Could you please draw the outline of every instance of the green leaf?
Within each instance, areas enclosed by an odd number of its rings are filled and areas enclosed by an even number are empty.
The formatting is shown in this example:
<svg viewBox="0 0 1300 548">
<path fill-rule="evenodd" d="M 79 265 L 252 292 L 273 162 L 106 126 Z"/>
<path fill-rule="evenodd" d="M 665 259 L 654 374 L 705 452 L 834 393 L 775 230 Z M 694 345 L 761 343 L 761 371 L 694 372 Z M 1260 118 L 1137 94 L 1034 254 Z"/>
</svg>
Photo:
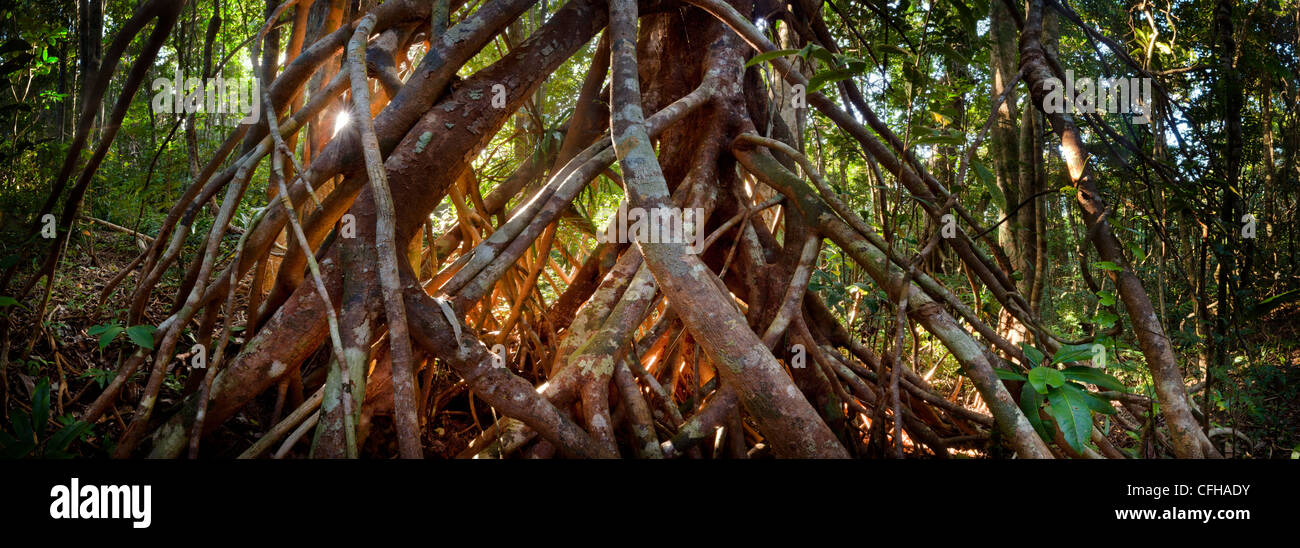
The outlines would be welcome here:
<svg viewBox="0 0 1300 548">
<path fill-rule="evenodd" d="M 33 392 L 32 407 L 32 424 L 35 436 L 38 439 L 44 435 L 46 423 L 48 419 L 49 410 L 50 388 L 49 380 L 46 378 L 41 378 L 37 383 Z"/>
<path fill-rule="evenodd" d="M 1262 316 L 1281 305 L 1300 299 L 1300 289 L 1294 289 L 1267 298 L 1261 301 L 1250 310 L 1251 315 L 1257 318 Z"/>
<path fill-rule="evenodd" d="M 1026 381 L 1027 377 L 1019 373 L 1007 369 L 995 368 L 995 373 L 999 379 L 1003 380 L 1022 381 Z"/>
<path fill-rule="evenodd" d="M 99 334 L 98 345 L 101 352 L 125 329 L 122 326 L 113 324 L 115 325 L 98 326 L 94 326 L 87 331 L 91 336 Z"/>
<path fill-rule="evenodd" d="M 1133 256 L 1135 264 L 1139 264 L 1146 260 L 1147 255 L 1145 249 L 1135 241 L 1130 241 L 1128 248 Z"/>
<path fill-rule="evenodd" d="M 1108 415 L 1117 413 L 1116 409 L 1108 401 L 1089 392 L 1080 385 L 1070 382 L 1064 385 L 1061 389 L 1077 393 L 1076 395 L 1081 399 L 1085 406 L 1092 411 Z"/>
<path fill-rule="evenodd" d="M 6 296 L 0 296 L 0 307 L 6 307 L 16 305 L 20 302 L 12 297 Z"/>
<path fill-rule="evenodd" d="M 1097 292 L 1097 296 L 1101 305 L 1109 307 L 1115 305 L 1116 299 L 1113 293 L 1109 291 L 1101 291 Z"/>
<path fill-rule="evenodd" d="M 798 53 L 802 50 L 796 49 L 781 49 L 760 54 L 755 56 L 745 63 L 743 67 L 747 68 L 777 58 Z"/>
<path fill-rule="evenodd" d="M 1127 392 L 1127 387 L 1116 378 L 1108 374 L 1104 373 L 1101 369 L 1084 366 L 1067 367 L 1062 373 L 1068 379 L 1084 383 L 1097 385 L 1102 388 L 1123 392 Z"/>
<path fill-rule="evenodd" d="M 834 67 L 839 65 L 834 54 L 817 44 L 810 43 L 799 51 L 799 56 L 806 60 L 810 58 L 821 61 L 825 67 Z"/>
<path fill-rule="evenodd" d="M 46 453 L 55 452 L 61 453 L 66 450 L 69 445 L 75 441 L 82 438 L 90 432 L 92 425 L 84 421 L 76 421 L 61 429 L 52 436 L 46 445 Z"/>
<path fill-rule="evenodd" d="M 1092 320 L 1100 329 L 1107 329 L 1114 325 L 1118 318 L 1116 315 L 1106 310 L 1100 310 Z"/>
<path fill-rule="evenodd" d="M 1049 392 L 1048 387 L 1058 388 L 1065 384 L 1066 380 L 1063 374 L 1059 371 L 1052 368 L 1039 366 L 1032 369 L 1028 372 L 1028 380 L 1038 393 L 1045 394 Z"/>
<path fill-rule="evenodd" d="M 811 93 L 819 90 L 829 84 L 852 77 L 858 73 L 849 69 L 834 69 L 821 71 L 814 75 L 809 81 L 807 92 Z"/>
<path fill-rule="evenodd" d="M 34 434 L 30 417 L 24 410 L 17 410 L 11 416 L 11 424 L 13 425 L 15 437 L 20 442 L 30 442 L 34 444 L 36 440 Z"/>
<path fill-rule="evenodd" d="M 1084 344 L 1076 345 L 1063 346 L 1056 352 L 1052 358 L 1052 363 L 1064 363 L 1088 360 L 1092 358 L 1092 346 Z"/>
<path fill-rule="evenodd" d="M 1124 269 L 1113 262 L 1107 261 L 1100 261 L 1093 264 L 1094 267 L 1102 270 L 1113 271 L 1121 271 Z"/>
<path fill-rule="evenodd" d="M 972 160 L 972 167 L 974 167 L 977 177 L 983 184 L 985 188 L 989 193 L 994 204 L 998 206 L 999 210 L 1006 211 L 1007 207 L 1005 196 L 996 183 L 996 180 L 993 174 L 984 164 L 977 160 Z"/>
<path fill-rule="evenodd" d="M 1260 305 L 1271 304 L 1279 300 L 1286 302 L 1300 298 L 1300 289 L 1295 289 L 1265 299 L 1259 303 Z"/>
<path fill-rule="evenodd" d="M 1082 453 L 1086 444 L 1090 438 L 1092 425 L 1090 411 L 1080 392 L 1067 389 L 1061 389 L 1048 392 L 1049 412 L 1055 420 L 1066 442 L 1078 453 Z"/>
<path fill-rule="evenodd" d="M 131 327 L 126 330 L 129 338 L 138 346 L 152 350 L 154 349 L 154 333 L 157 329 L 151 325 L 137 325 Z"/>
<path fill-rule="evenodd" d="M 867 65 L 865 60 L 855 57 L 844 55 L 836 55 L 836 60 L 846 68 L 858 74 L 865 72 Z"/>
<path fill-rule="evenodd" d="M 1030 366 L 1035 367 L 1043 363 L 1044 355 L 1041 351 L 1034 347 L 1021 342 L 1020 346 L 1026 358 L 1031 362 Z"/>
<path fill-rule="evenodd" d="M 1051 436 L 1039 413 L 1041 405 L 1042 397 L 1034 388 L 1031 384 L 1027 383 L 1023 386 L 1020 401 L 1020 408 L 1034 429 L 1045 442 L 1050 442 Z"/>
</svg>

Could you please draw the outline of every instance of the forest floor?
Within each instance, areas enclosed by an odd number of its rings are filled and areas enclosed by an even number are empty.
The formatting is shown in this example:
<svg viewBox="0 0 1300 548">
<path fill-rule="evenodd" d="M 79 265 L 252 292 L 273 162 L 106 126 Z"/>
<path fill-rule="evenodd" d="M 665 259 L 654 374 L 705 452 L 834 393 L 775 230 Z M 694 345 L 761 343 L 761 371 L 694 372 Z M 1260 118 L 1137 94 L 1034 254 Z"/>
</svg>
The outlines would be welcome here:
<svg viewBox="0 0 1300 548">
<path fill-rule="evenodd" d="M 124 333 L 103 346 L 93 331 L 125 306 L 123 293 L 134 284 L 136 273 L 129 274 L 100 310 L 100 291 L 140 253 L 131 236 L 82 223 L 80 236 L 65 256 L 54 285 L 43 330 L 35 326 L 29 309 L 12 307 L 15 329 L 10 339 L 10 355 L 27 357 L 10 361 L 6 370 L 3 399 L 6 425 L 10 408 L 30 410 L 32 393 L 42 376 L 50 380 L 52 422 L 77 415 L 112 378 L 117 363 L 135 348 Z M 1289 458 L 1300 435 L 1300 342 L 1300 302 L 1274 310 L 1261 320 L 1260 330 L 1243 335 L 1261 358 L 1250 366 L 1237 368 L 1218 406 L 1215 422 L 1244 432 L 1253 442 L 1252 449 L 1239 448 L 1240 456 L 1255 458 Z M 437 395 L 430 425 L 423 429 L 426 455 L 433 458 L 452 458 L 464 451 L 479 432 L 495 420 L 492 409 L 472 394 L 453 372 L 435 371 L 431 390 Z M 292 394 L 279 403 L 278 390 L 269 390 L 217 430 L 203 445 L 206 457 L 233 458 L 297 405 Z M 112 453 L 111 441 L 119 438 L 144 385 L 144 373 L 139 371 L 123 391 L 117 407 L 107 414 L 76 452 L 83 457 L 103 457 Z M 391 390 L 380 390 L 365 402 L 362 428 L 369 431 L 361 455 L 396 454 L 391 416 Z M 197 388 L 203 372 L 188 366 L 190 355 L 184 343 L 170 368 L 159 399 L 160 418 Z M 155 324 L 165 319 L 173 303 L 157 295 L 174 295 L 181 271 L 172 269 L 147 307 L 146 319 Z M 321 351 L 303 365 L 303 384 L 316 387 L 323 381 L 329 353 Z M 1110 437 L 1121 447 L 1135 446 L 1117 426 Z M 288 457 L 306 457 L 305 443 Z M 231 345 L 242 344 L 243 338 L 234 332 Z M 377 377 L 387 381 L 387 372 L 376 372 Z M 245 310 L 244 302 L 236 302 L 236 310 Z M 246 299 L 246 289 L 236 299 Z"/>
<path fill-rule="evenodd" d="M 27 356 L 9 361 L 4 384 L 4 424 L 8 423 L 8 410 L 14 405 L 29 412 L 36 384 L 43 376 L 51 382 L 51 421 L 76 416 L 113 377 L 118 362 L 135 349 L 127 334 L 119 334 L 103 347 L 93 328 L 112 321 L 126 305 L 124 296 L 135 283 L 138 270 L 128 275 L 100 309 L 99 302 L 102 290 L 140 253 L 131 236 L 82 223 L 78 228 L 81 238 L 74 240 L 59 269 L 51 295 L 43 330 L 36 327 L 31 310 L 16 307 L 9 311 L 16 327 L 10 338 L 11 356 Z M 452 458 L 465 449 L 473 438 L 493 421 L 492 408 L 474 399 L 455 375 L 449 372 L 434 376 L 432 388 L 437 395 L 438 408 L 425 440 L 426 456 Z M 204 441 L 205 456 L 232 459 L 274 425 L 278 394 L 273 389 L 249 405 Z M 108 456 L 113 450 L 103 444 L 119 438 L 143 389 L 145 372 L 137 372 L 125 387 L 116 407 L 99 423 L 77 453 L 84 457 Z M 170 416 L 170 410 L 197 388 L 204 371 L 189 367 L 191 341 L 179 347 L 159 396 L 160 418 Z M 391 434 L 391 391 L 383 390 L 375 402 L 367 401 L 373 425 L 362 454 L 395 454 L 397 441 Z M 144 317 L 155 325 L 167 317 L 173 303 L 159 295 L 175 295 L 182 272 L 174 267 L 158 285 L 163 290 L 152 293 Z M 328 355 L 320 351 L 303 365 L 304 383 L 315 386 L 323 381 Z M 235 310 L 245 310 L 247 279 L 244 290 L 237 293 Z M 293 410 L 293 396 L 288 396 L 279 413 L 280 418 Z M 232 333 L 230 352 L 245 341 L 238 333 Z M 307 456 L 290 453 L 291 458 Z"/>
</svg>

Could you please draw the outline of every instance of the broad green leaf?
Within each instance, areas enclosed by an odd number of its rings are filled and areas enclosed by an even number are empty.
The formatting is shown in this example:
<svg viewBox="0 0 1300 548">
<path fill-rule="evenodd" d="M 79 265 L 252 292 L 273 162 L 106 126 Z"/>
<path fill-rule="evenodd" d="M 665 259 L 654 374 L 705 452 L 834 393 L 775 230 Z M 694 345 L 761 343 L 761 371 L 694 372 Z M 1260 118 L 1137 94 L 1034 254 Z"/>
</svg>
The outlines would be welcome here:
<svg viewBox="0 0 1300 548">
<path fill-rule="evenodd" d="M 1023 385 L 1020 401 L 1020 408 L 1034 429 L 1045 442 L 1050 442 L 1051 435 L 1048 431 L 1046 426 L 1039 413 L 1039 410 L 1041 406 L 1042 396 L 1035 390 L 1031 384 L 1027 383 Z"/>
<path fill-rule="evenodd" d="M 1087 408 L 1096 412 L 1108 415 L 1116 413 L 1116 409 L 1107 401 L 1089 392 L 1079 385 L 1072 382 L 1068 382 L 1061 389 L 1075 393 Z"/>
<path fill-rule="evenodd" d="M 32 426 L 31 419 L 27 412 L 21 409 L 14 412 L 11 416 L 11 423 L 14 429 L 14 437 L 21 442 L 30 442 L 34 444 L 36 440 Z"/>
<path fill-rule="evenodd" d="M 1300 299 L 1300 289 L 1294 289 L 1267 298 L 1259 302 L 1258 304 L 1251 308 L 1250 312 L 1253 317 L 1259 317 L 1265 315 L 1272 310 L 1286 303 Z"/>
<path fill-rule="evenodd" d="M 1143 262 L 1147 256 L 1145 249 L 1135 241 L 1130 241 L 1128 248 L 1133 256 L 1135 265 Z"/>
<path fill-rule="evenodd" d="M 1097 385 L 1102 388 L 1123 392 L 1127 392 L 1127 387 L 1116 378 L 1104 372 L 1100 369 L 1086 366 L 1072 366 L 1065 369 L 1062 373 L 1068 379 L 1084 383 Z"/>
<path fill-rule="evenodd" d="M 984 164 L 977 160 L 972 160 L 971 164 L 975 171 L 976 176 L 983 184 L 985 188 L 989 193 L 994 204 L 1002 211 L 1006 211 L 1007 206 L 1005 197 L 1001 190 L 996 183 L 995 176 Z"/>
<path fill-rule="evenodd" d="M 1107 310 L 1100 310 L 1092 320 L 1100 329 L 1107 329 L 1114 325 L 1118 318 L 1119 317 Z"/>
<path fill-rule="evenodd" d="M 1033 385 L 1036 391 L 1041 394 L 1047 394 L 1049 391 L 1049 387 L 1058 388 L 1065 384 L 1066 380 L 1063 374 L 1056 369 L 1040 366 L 1030 370 L 1027 377 L 1030 384 Z"/>
<path fill-rule="evenodd" d="M 48 419 L 50 394 L 50 384 L 48 378 L 41 378 L 37 383 L 34 390 L 32 400 L 32 423 L 35 435 L 37 439 L 43 437 Z"/>
<path fill-rule="evenodd" d="M 1084 344 L 1077 345 L 1063 346 L 1056 352 L 1052 358 L 1052 363 L 1064 363 L 1088 360 L 1092 358 L 1092 346 Z"/>
<path fill-rule="evenodd" d="M 151 325 L 136 325 L 127 329 L 128 337 L 138 346 L 152 350 L 154 349 L 154 337 L 155 327 Z"/>
<path fill-rule="evenodd" d="M 1124 269 L 1113 262 L 1107 261 L 1094 262 L 1093 266 L 1097 268 L 1102 270 L 1113 271 L 1121 271 Z"/>
<path fill-rule="evenodd" d="M 1300 297 L 1300 289 L 1295 289 L 1267 298 L 1260 302 L 1261 305 L 1274 303 L 1280 299 L 1284 302 L 1295 300 Z"/>
<path fill-rule="evenodd" d="M 1113 293 L 1109 291 L 1101 291 L 1097 293 L 1097 295 L 1100 304 L 1107 307 L 1112 306 L 1116 303 L 1116 299 Z"/>
<path fill-rule="evenodd" d="M 848 69 L 834 69 L 821 71 L 810 78 L 807 92 L 811 93 L 815 92 L 832 83 L 852 77 L 857 73 Z"/>
<path fill-rule="evenodd" d="M 800 53 L 800 57 L 807 59 L 812 58 L 821 61 L 824 67 L 837 67 L 838 63 L 836 56 L 829 51 L 819 45 L 813 44 L 808 44 Z"/>
<path fill-rule="evenodd" d="M 52 436 L 46 445 L 46 452 L 64 452 L 70 444 L 77 440 L 82 438 L 90 432 L 92 425 L 84 421 L 76 421 L 61 429 Z"/>
<path fill-rule="evenodd" d="M 1082 453 L 1086 444 L 1090 438 L 1092 425 L 1090 411 L 1080 392 L 1066 389 L 1051 390 L 1047 395 L 1049 404 L 1049 412 L 1053 417 L 1058 425 L 1065 440 L 1076 452 Z"/>
<path fill-rule="evenodd" d="M 755 56 L 745 63 L 744 67 L 746 68 L 769 61 L 773 59 L 799 53 L 800 49 L 781 49 L 760 54 Z"/>
<path fill-rule="evenodd" d="M 98 344 L 100 351 L 104 350 L 121 332 L 125 330 L 121 325 L 109 325 L 107 326 L 96 326 L 88 330 L 88 334 L 94 335 L 99 334 Z M 103 328 L 97 330 L 95 328 Z"/>
<path fill-rule="evenodd" d="M 1035 367 L 1043 363 L 1044 355 L 1041 351 L 1034 347 L 1022 342 L 1020 346 L 1026 358 L 1031 362 L 1031 367 Z"/>
<path fill-rule="evenodd" d="M 853 72 L 859 74 L 863 73 L 867 69 L 867 64 L 865 60 L 855 57 L 844 55 L 839 55 L 835 57 L 844 67 Z"/>
</svg>

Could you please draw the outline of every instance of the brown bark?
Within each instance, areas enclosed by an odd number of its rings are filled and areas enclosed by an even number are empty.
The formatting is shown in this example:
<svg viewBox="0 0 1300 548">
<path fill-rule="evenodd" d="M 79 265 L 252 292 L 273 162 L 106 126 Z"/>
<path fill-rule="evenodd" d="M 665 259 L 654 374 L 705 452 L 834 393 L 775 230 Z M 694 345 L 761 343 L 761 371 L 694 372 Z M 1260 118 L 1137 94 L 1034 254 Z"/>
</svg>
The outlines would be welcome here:
<svg viewBox="0 0 1300 548">
<path fill-rule="evenodd" d="M 736 387 L 742 404 L 772 442 L 777 455 L 812 457 L 847 457 L 844 448 L 783 371 L 719 288 L 716 277 L 693 255 L 684 253 L 683 244 L 654 244 L 637 242 L 655 277 L 687 326 L 702 344 L 711 361 L 719 366 L 725 382 Z M 630 203 L 647 210 L 673 207 L 667 187 L 644 125 L 634 36 L 637 11 L 635 2 L 628 0 L 611 0 L 610 5 L 610 32 L 612 48 L 612 136 L 624 171 Z M 735 38 L 723 35 L 720 59 L 715 57 L 709 68 L 721 72 L 723 66 L 740 67 L 740 57 Z"/>
</svg>

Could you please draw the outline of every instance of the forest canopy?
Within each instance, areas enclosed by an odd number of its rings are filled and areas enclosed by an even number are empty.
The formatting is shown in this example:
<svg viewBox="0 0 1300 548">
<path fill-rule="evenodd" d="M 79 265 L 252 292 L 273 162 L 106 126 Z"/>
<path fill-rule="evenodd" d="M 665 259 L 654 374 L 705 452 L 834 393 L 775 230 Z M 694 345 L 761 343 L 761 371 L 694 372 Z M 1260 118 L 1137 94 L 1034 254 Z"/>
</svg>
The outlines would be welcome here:
<svg viewBox="0 0 1300 548">
<path fill-rule="evenodd" d="M 10 0 L 0 11 L 0 351 L 0 454 L 7 458 L 1172 458 L 1296 458 L 1300 453 L 1300 161 L 1300 0 L 1165 0 Z"/>
</svg>

